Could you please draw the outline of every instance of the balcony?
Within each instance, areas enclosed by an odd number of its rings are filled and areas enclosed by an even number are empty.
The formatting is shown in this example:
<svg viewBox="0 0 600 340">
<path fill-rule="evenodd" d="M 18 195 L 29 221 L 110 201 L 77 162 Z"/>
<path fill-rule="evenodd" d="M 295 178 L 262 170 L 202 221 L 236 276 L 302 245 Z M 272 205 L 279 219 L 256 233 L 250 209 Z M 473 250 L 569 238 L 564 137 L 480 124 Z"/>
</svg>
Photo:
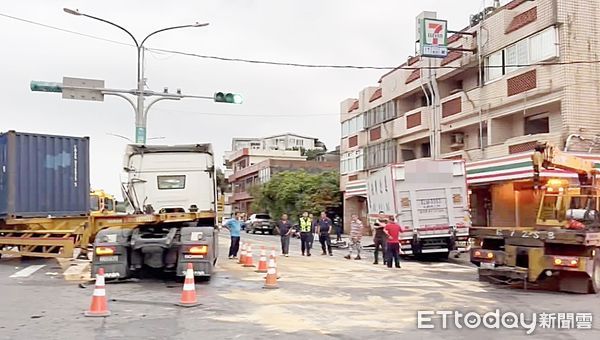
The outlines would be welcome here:
<svg viewBox="0 0 600 340">
<path fill-rule="evenodd" d="M 442 130 L 478 123 L 479 108 L 482 106 L 486 114 L 490 113 L 493 118 L 495 110 L 510 111 L 523 110 L 524 100 L 526 98 L 527 107 L 537 106 L 560 95 L 558 82 L 552 82 L 552 73 L 560 74 L 557 64 L 540 67 L 529 67 L 510 73 L 499 79 L 489 82 L 483 88 L 475 88 L 468 91 L 461 91 L 441 99 L 442 111 Z"/>
<path fill-rule="evenodd" d="M 236 202 L 240 201 L 253 199 L 253 197 L 247 192 L 237 192 L 232 195 L 230 199 L 230 204 Z"/>
<path fill-rule="evenodd" d="M 452 158 L 462 158 L 468 161 L 476 161 L 486 159 L 496 158 L 524 152 L 531 152 L 537 141 L 546 141 L 556 145 L 561 145 L 561 133 L 543 133 L 545 134 L 540 134 L 521 136 L 511 138 L 502 143 L 488 146 L 482 150 L 479 148 L 474 148 L 449 152 L 442 154 L 441 158 L 451 159 Z"/>
</svg>

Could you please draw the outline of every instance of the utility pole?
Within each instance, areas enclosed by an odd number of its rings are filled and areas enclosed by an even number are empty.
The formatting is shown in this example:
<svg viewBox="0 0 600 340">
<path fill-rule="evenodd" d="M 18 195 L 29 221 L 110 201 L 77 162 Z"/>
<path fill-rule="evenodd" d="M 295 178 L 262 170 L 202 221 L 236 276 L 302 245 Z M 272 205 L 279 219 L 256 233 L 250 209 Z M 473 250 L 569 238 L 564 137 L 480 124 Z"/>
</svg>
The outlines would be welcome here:
<svg viewBox="0 0 600 340">
<path fill-rule="evenodd" d="M 216 102 L 222 103 L 241 104 L 243 100 L 240 94 L 217 92 L 212 96 L 184 95 L 179 88 L 175 94 L 169 93 L 167 88 L 161 93 L 144 89 L 144 67 L 143 63 L 144 51 L 144 44 L 148 39 L 156 34 L 166 31 L 184 28 L 206 27 L 208 23 L 199 23 L 169 27 L 157 30 L 149 34 L 140 42 L 124 27 L 104 19 L 83 13 L 78 10 L 64 8 L 65 13 L 90 18 L 116 27 L 128 34 L 132 39 L 137 50 L 137 77 L 135 90 L 115 89 L 105 88 L 103 80 L 63 77 L 63 83 L 53 82 L 31 81 L 30 87 L 33 91 L 62 93 L 63 99 L 73 99 L 97 101 L 103 101 L 105 95 L 113 95 L 127 100 L 133 108 L 135 115 L 135 138 L 136 144 L 146 144 L 148 110 L 156 103 L 163 100 L 179 100 L 183 98 L 210 99 Z M 146 105 L 145 100 L 146 97 L 156 97 Z"/>
</svg>

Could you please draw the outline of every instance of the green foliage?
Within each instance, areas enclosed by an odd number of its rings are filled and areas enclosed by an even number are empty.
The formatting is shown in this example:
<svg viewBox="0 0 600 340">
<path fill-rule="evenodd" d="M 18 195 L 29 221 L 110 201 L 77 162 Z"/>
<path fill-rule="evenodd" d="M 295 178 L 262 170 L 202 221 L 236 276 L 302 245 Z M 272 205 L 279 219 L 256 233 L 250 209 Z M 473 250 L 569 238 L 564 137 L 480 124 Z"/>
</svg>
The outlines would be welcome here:
<svg viewBox="0 0 600 340">
<path fill-rule="evenodd" d="M 339 172 L 331 171 L 312 174 L 305 171 L 287 171 L 276 174 L 266 183 L 261 186 L 256 186 L 250 189 L 250 193 L 254 198 L 253 207 L 253 211 L 267 212 L 271 214 L 273 218 L 278 218 L 281 214 L 286 213 L 294 220 L 305 211 L 316 214 L 329 208 L 338 207 L 341 205 L 341 194 L 339 190 Z"/>
</svg>

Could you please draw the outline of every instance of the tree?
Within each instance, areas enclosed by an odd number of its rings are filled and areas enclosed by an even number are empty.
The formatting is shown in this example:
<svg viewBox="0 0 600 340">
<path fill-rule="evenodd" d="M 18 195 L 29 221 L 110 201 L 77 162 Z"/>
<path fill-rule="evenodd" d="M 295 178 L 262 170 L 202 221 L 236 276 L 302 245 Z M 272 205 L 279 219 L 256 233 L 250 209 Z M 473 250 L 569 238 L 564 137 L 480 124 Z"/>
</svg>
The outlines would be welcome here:
<svg viewBox="0 0 600 340">
<path fill-rule="evenodd" d="M 262 211 L 270 213 L 273 217 L 277 218 L 286 212 L 291 218 L 295 219 L 306 210 L 314 214 L 330 208 L 340 207 L 341 203 L 341 194 L 339 190 L 339 176 L 338 172 L 330 171 L 314 174 L 309 173 L 305 171 L 287 171 L 276 174 L 265 184 L 251 188 L 250 193 L 254 197 L 253 206 L 254 211 Z"/>
<path fill-rule="evenodd" d="M 217 188 L 222 195 L 226 192 L 229 185 L 228 181 L 225 177 L 224 173 L 220 168 L 216 168 L 216 176 Z"/>
</svg>

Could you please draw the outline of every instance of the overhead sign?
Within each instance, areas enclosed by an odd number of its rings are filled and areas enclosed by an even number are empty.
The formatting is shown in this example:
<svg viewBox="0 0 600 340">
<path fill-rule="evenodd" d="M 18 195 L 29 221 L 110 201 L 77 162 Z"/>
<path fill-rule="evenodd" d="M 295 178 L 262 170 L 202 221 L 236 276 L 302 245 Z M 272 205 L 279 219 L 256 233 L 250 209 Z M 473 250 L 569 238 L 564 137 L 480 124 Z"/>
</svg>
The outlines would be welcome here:
<svg viewBox="0 0 600 340">
<path fill-rule="evenodd" d="M 447 42 L 447 21 L 443 20 L 428 18 L 424 18 L 421 22 L 421 40 L 420 38 L 421 55 L 425 57 L 442 58 L 446 57 L 448 53 Z"/>
<path fill-rule="evenodd" d="M 104 101 L 104 95 L 102 91 L 104 87 L 104 81 L 100 80 L 68 77 L 63 77 L 63 91 L 62 89 L 63 99 L 72 99 L 94 101 Z"/>
</svg>

